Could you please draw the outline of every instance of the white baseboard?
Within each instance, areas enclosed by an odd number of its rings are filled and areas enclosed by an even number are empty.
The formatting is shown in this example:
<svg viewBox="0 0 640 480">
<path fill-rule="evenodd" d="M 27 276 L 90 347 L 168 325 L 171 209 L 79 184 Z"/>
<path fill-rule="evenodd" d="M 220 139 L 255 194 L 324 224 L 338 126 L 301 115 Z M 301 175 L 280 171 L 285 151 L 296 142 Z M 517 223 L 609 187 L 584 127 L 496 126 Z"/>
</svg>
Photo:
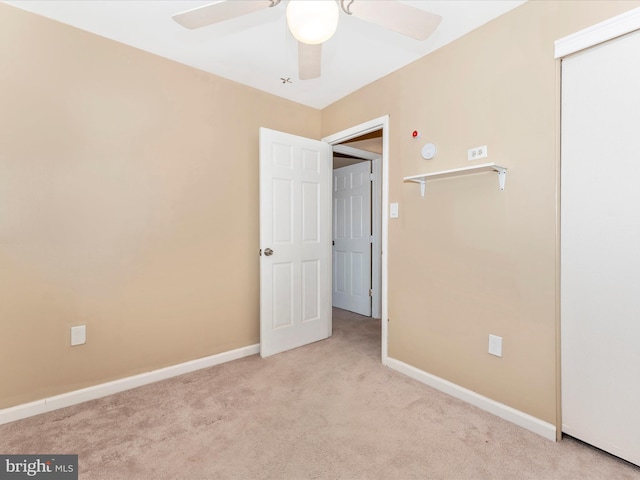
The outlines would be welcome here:
<svg viewBox="0 0 640 480">
<path fill-rule="evenodd" d="M 551 424 L 501 403 L 431 374 L 393 358 L 387 358 L 387 366 L 395 370 L 436 389 L 473 405 L 552 441 L 556 441 L 556 427 Z"/>
<path fill-rule="evenodd" d="M 136 375 L 74 391 L 3 409 L 0 409 L 0 425 L 47 412 L 103 397 L 127 390 L 188 373 L 259 353 L 260 349 L 259 344 L 253 345 L 225 352 Z"/>
</svg>

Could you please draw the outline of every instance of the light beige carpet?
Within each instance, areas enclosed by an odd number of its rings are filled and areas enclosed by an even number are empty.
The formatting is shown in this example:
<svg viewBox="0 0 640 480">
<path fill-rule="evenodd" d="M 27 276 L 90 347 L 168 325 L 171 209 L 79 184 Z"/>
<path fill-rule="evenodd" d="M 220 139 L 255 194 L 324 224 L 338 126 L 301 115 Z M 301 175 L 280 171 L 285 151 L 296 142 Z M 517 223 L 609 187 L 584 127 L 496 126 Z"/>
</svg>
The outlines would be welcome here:
<svg viewBox="0 0 640 480">
<path fill-rule="evenodd" d="M 380 322 L 336 309 L 334 313 L 334 335 L 330 339 L 266 359 L 254 356 L 58 411 L 0 426 L 0 453 L 79 453 L 80 479 L 284 479 L 640 479 L 640 469 L 572 439 L 551 442 L 380 365 Z"/>
</svg>

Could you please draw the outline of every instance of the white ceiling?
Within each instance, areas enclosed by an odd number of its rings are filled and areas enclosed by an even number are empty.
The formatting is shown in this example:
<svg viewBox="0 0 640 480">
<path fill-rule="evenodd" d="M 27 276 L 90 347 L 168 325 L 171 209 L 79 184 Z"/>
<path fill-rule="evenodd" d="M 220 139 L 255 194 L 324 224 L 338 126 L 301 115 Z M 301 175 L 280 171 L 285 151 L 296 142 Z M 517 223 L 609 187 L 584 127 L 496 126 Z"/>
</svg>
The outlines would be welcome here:
<svg viewBox="0 0 640 480">
<path fill-rule="evenodd" d="M 269 8 L 238 18 L 196 30 L 187 30 L 171 20 L 173 14 L 214 2 L 210 0 L 101 0 L 43 1 L 30 0 L 4 2 L 23 9 L 161 56 L 315 108 L 321 109 L 345 96 L 447 44 L 521 4 L 526 0 L 402 0 L 407 4 L 443 16 L 441 24 L 431 37 L 421 42 L 341 13 L 336 34 L 323 45 L 322 76 L 318 79 L 300 81 L 297 77 L 297 43 L 287 30 L 285 16 L 286 0 L 274 8 Z M 283 83 L 280 78 L 290 78 L 292 83 Z"/>
</svg>

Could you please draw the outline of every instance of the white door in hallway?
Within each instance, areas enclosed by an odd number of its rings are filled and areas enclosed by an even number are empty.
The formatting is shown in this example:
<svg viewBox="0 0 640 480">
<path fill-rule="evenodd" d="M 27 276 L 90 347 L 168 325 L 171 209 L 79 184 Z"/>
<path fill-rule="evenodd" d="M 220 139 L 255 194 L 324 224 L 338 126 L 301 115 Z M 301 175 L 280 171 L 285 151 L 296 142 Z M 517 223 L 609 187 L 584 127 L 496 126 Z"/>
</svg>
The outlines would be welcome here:
<svg viewBox="0 0 640 480">
<path fill-rule="evenodd" d="M 331 232 L 330 213 L 332 148 L 327 143 L 262 128 L 260 134 L 260 332 L 261 357 L 264 357 L 327 338 L 331 333 Z"/>
<path fill-rule="evenodd" d="M 562 62 L 561 238 L 561 308 L 562 428 L 564 432 L 640 466 L 640 109 L 640 69 L 637 62 L 640 49 L 640 31 L 575 54 Z"/>
<path fill-rule="evenodd" d="M 371 240 L 371 163 L 367 161 L 333 170 L 333 238 L 335 243 L 333 247 L 333 306 L 361 314 L 367 316 L 371 316 L 371 261 L 372 257 Z"/>
</svg>

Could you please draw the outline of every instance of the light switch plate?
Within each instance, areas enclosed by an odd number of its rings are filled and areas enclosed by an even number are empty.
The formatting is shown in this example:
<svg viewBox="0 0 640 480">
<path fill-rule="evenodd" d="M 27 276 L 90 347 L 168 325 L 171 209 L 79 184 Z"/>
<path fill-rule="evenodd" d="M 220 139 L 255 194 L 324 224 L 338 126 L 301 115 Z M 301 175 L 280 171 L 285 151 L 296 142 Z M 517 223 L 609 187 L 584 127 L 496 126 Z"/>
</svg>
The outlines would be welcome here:
<svg viewBox="0 0 640 480">
<path fill-rule="evenodd" d="M 399 216 L 399 204 L 397 203 L 391 203 L 390 206 L 390 218 L 398 218 Z"/>
</svg>

